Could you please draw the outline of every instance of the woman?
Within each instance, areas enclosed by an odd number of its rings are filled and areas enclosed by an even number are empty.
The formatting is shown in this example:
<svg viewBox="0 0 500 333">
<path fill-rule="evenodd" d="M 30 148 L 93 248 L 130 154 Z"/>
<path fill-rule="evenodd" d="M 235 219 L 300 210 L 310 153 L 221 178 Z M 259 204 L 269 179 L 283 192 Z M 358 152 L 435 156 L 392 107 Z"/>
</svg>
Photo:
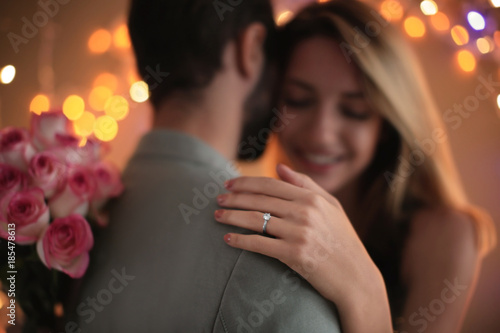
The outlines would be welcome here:
<svg viewBox="0 0 500 333">
<path fill-rule="evenodd" d="M 339 0 L 309 6 L 281 30 L 282 74 L 280 104 L 296 117 L 278 133 L 280 143 L 291 165 L 300 173 L 278 164 L 277 172 L 280 179 L 242 177 L 227 182 L 228 193 L 218 197 L 222 209 L 214 213 L 218 221 L 269 235 L 228 234 L 224 237 L 228 245 L 277 258 L 299 273 L 326 298 L 336 303 L 344 332 L 389 332 L 394 327 L 405 332 L 454 332 L 459 330 L 475 286 L 482 258 L 495 244 L 494 231 L 489 217 L 468 202 L 453 166 L 447 140 L 436 109 L 413 55 L 398 32 L 367 6 L 353 0 Z M 272 218 L 264 223 L 263 213 L 270 213 Z"/>
</svg>

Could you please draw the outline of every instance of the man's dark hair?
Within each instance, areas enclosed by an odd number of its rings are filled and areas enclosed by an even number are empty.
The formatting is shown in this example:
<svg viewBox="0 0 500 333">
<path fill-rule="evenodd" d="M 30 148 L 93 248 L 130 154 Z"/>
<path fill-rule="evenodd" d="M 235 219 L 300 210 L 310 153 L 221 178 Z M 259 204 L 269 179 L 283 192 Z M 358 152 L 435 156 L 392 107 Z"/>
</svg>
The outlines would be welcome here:
<svg viewBox="0 0 500 333">
<path fill-rule="evenodd" d="M 164 98 L 175 91 L 189 91 L 202 88 L 209 84 L 216 73 L 222 67 L 222 52 L 229 41 L 235 40 L 246 27 L 255 22 L 261 22 L 269 30 L 264 50 L 268 59 L 271 55 L 275 27 L 270 0 L 132 0 L 128 22 L 129 31 L 140 75 L 150 88 L 150 99 L 156 110 Z"/>
</svg>

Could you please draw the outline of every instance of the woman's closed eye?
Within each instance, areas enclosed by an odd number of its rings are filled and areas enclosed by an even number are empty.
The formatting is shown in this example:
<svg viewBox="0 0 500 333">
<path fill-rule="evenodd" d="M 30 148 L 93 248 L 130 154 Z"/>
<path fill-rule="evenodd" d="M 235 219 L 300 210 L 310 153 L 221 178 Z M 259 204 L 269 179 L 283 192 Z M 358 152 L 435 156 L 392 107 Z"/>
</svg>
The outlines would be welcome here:
<svg viewBox="0 0 500 333">
<path fill-rule="evenodd" d="M 343 115 L 346 117 L 354 120 L 363 121 L 370 119 L 372 115 L 371 113 L 365 110 L 356 110 L 352 108 L 345 106 L 341 106 L 340 109 Z"/>
<path fill-rule="evenodd" d="M 314 100 L 311 98 L 297 98 L 285 97 L 284 100 L 284 104 L 290 108 L 303 109 L 310 107 L 314 104 Z"/>
</svg>

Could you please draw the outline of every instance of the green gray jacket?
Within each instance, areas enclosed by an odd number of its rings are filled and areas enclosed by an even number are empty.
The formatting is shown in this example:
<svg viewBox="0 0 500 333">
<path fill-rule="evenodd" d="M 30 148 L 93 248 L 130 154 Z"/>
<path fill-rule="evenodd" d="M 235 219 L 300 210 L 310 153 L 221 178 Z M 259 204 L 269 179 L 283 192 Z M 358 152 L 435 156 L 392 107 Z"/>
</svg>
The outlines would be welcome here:
<svg viewBox="0 0 500 333">
<path fill-rule="evenodd" d="M 142 138 L 123 175 L 125 190 L 122 196 L 112 204 L 110 224 L 102 237 L 96 240 L 96 245 L 77 308 L 78 328 L 83 332 L 141 332 L 234 333 L 273 332 L 330 333 L 341 332 L 335 305 L 324 299 L 301 277 L 278 260 L 229 247 L 222 239 L 227 232 L 244 232 L 237 228 L 217 223 L 212 216 L 218 207 L 214 197 L 223 192 L 223 180 L 238 176 L 231 163 L 202 141 L 178 132 L 154 129 Z"/>
</svg>

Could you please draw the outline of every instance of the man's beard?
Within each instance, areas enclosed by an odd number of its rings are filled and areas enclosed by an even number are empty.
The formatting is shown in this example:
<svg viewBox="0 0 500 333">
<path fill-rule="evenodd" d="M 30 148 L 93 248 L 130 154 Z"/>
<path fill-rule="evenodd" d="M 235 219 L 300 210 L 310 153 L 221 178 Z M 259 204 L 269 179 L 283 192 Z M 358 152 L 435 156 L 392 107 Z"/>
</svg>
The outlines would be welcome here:
<svg viewBox="0 0 500 333">
<path fill-rule="evenodd" d="M 263 154 L 269 137 L 270 129 L 270 123 L 272 116 L 272 104 L 275 94 L 274 84 L 275 80 L 275 74 L 273 66 L 266 64 L 262 74 L 254 90 L 248 97 L 244 105 L 244 120 L 241 137 L 238 143 L 238 147 L 237 156 L 238 160 L 247 162 L 255 160 Z"/>
</svg>

